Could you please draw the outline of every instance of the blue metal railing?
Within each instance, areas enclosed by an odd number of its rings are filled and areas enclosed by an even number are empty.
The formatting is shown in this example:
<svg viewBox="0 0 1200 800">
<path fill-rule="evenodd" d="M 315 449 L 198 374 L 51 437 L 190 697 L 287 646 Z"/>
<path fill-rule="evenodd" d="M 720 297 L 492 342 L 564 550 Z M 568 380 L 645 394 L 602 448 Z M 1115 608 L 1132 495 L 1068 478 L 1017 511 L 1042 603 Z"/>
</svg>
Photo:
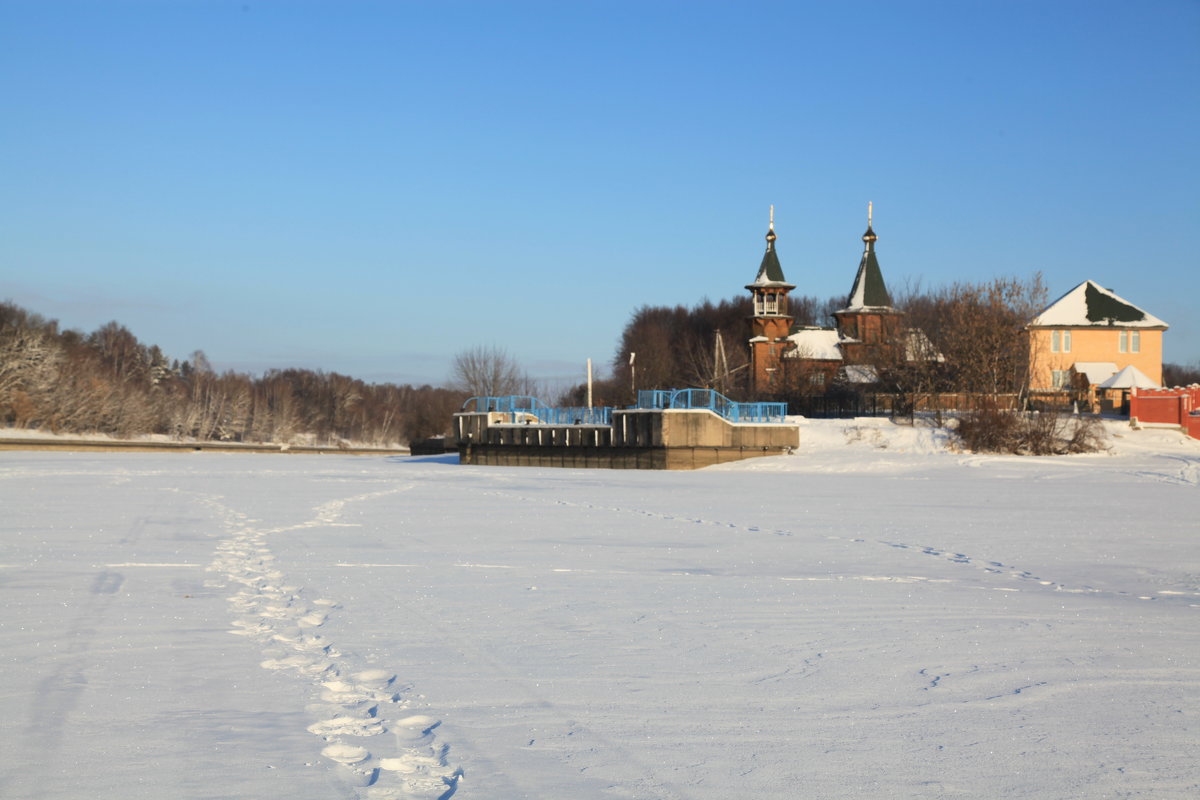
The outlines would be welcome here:
<svg viewBox="0 0 1200 800">
<path fill-rule="evenodd" d="M 647 390 L 639 391 L 637 408 L 652 409 L 707 409 L 732 422 L 784 422 L 787 410 L 786 403 L 772 403 L 768 402 L 750 403 L 735 402 L 712 389 L 680 389 L 678 390 Z"/>
<path fill-rule="evenodd" d="M 462 411 L 501 413 L 509 416 L 508 422 L 513 423 L 564 425 L 612 425 L 612 407 L 548 407 L 532 396 L 479 396 L 470 398 L 463 404 Z"/>
<path fill-rule="evenodd" d="M 467 399 L 462 406 L 463 411 L 506 413 L 514 416 L 530 414 L 538 417 L 549 409 L 536 398 L 531 396 L 509 395 L 511 396 L 475 396 Z"/>
<path fill-rule="evenodd" d="M 785 421 L 787 403 L 746 403 L 733 401 L 718 392 L 708 389 L 679 389 L 675 390 L 644 390 L 638 392 L 637 409 L 698 409 L 711 411 L 732 422 L 780 423 Z M 534 397 L 513 395 L 496 397 L 483 396 L 471 397 L 463 404 L 462 411 L 502 413 L 507 414 L 511 423 L 562 425 L 612 425 L 612 407 L 548 407 Z"/>
<path fill-rule="evenodd" d="M 549 415 L 543 421 L 556 425 L 611 425 L 613 408 L 609 407 L 558 407 L 548 409 Z"/>
</svg>

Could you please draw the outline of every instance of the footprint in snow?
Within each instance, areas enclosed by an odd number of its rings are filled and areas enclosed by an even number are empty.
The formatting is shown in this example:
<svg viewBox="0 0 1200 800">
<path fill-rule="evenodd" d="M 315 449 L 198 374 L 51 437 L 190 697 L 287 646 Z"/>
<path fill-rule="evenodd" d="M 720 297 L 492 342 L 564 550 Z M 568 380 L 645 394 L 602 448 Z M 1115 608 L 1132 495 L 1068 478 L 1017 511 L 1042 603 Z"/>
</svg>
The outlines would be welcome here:
<svg viewBox="0 0 1200 800">
<path fill-rule="evenodd" d="M 404 708 L 395 689 L 396 674 L 383 669 L 365 669 L 343 676 L 344 655 L 315 631 L 325 625 L 337 602 L 323 598 L 308 601 L 300 587 L 285 584 L 285 575 L 273 566 L 274 559 L 262 538 L 273 532 L 239 528 L 220 544 L 209 572 L 221 573 L 226 585 L 234 585 L 237 591 L 228 601 L 234 614 L 231 633 L 256 639 L 263 648 L 262 668 L 296 673 L 310 679 L 319 689 L 320 702 L 307 705 L 306 710 L 318 720 L 306 729 L 327 742 L 321 754 L 334 764 L 335 781 L 377 800 L 412 799 L 435 800 L 453 792 L 462 771 L 446 766 L 447 745 L 435 745 L 433 731 L 441 722 L 418 714 L 393 722 L 379 708 Z M 392 733 L 398 754 L 381 759 L 360 745 L 348 743 L 342 739 L 377 739 L 384 733 Z M 333 524 L 346 501 L 338 501 L 319 508 L 322 524 Z"/>
<path fill-rule="evenodd" d="M 378 770 L 370 765 L 371 753 L 364 747 L 339 743 L 334 743 L 325 747 L 322 751 L 322 755 L 336 764 L 338 776 L 342 781 L 352 786 L 368 786 L 376 781 Z"/>
<path fill-rule="evenodd" d="M 339 716 L 308 726 L 307 730 L 315 735 L 331 740 L 339 736 L 369 737 L 383 734 L 387 730 L 381 720 L 372 717 L 364 718 L 349 716 Z"/>
</svg>

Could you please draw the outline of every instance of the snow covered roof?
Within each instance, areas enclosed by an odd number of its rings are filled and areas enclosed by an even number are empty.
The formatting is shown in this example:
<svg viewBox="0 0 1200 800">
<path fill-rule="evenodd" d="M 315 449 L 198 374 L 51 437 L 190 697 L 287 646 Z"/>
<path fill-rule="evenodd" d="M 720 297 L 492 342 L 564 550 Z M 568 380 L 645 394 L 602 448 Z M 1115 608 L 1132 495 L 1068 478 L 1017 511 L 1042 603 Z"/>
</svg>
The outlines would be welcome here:
<svg viewBox="0 0 1200 800">
<path fill-rule="evenodd" d="M 1086 280 L 1065 294 L 1045 309 L 1029 323 L 1031 327 L 1066 327 L 1103 326 L 1149 328 L 1160 327 L 1166 329 L 1167 324 L 1092 281 Z"/>
<path fill-rule="evenodd" d="M 1111 377 L 1118 371 L 1118 367 L 1116 363 L 1112 362 L 1076 362 L 1073 366 L 1074 371 L 1078 374 L 1085 375 L 1089 385 L 1097 385 Z"/>
<path fill-rule="evenodd" d="M 1099 388 L 1161 388 L 1134 366 L 1129 365 L 1111 377 L 1099 384 Z"/>
<path fill-rule="evenodd" d="M 911 328 L 906 331 L 905 344 L 905 356 L 908 361 L 928 361 L 945 362 L 945 357 L 939 352 L 923 330 L 916 328 Z"/>
<path fill-rule="evenodd" d="M 824 328 L 802 328 L 788 337 L 788 341 L 796 346 L 786 352 L 785 357 L 824 360 L 832 360 L 841 361 L 843 357 L 838 344 L 838 334 L 836 330 Z"/>
<path fill-rule="evenodd" d="M 878 379 L 877 373 L 874 367 L 869 365 L 847 365 L 839 368 L 839 378 L 847 383 L 860 384 L 869 384 L 876 383 Z"/>
</svg>

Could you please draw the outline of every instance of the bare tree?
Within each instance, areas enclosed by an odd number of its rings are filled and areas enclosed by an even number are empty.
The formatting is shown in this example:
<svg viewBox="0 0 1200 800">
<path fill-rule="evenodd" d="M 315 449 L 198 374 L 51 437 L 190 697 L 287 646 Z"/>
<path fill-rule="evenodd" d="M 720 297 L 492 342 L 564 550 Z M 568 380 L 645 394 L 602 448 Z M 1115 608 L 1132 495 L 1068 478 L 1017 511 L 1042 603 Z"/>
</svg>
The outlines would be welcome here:
<svg viewBox="0 0 1200 800">
<path fill-rule="evenodd" d="M 173 364 L 157 346 L 145 346 L 116 321 L 88 334 L 70 330 L 59 332 L 57 324 L 8 302 L 0 302 L 0 425 L 35 426 L 62 433 L 98 432 L 124 436 L 166 432 L 182 438 L 286 442 L 303 439 L 322 443 L 348 441 L 384 444 L 448 431 L 452 415 L 465 400 L 463 393 L 443 388 L 369 384 L 340 374 L 298 369 L 270 370 L 261 378 L 230 372 L 218 375 L 202 351 L 193 352 L 187 361 Z M 507 386 L 494 383 L 483 390 L 531 393 L 531 382 L 502 351 L 476 348 L 485 367 L 491 354 L 493 374 L 507 380 Z"/>
<path fill-rule="evenodd" d="M 994 396 L 1003 393 L 1021 393 L 1028 389 L 1030 356 L 1025 326 L 1045 301 L 1046 289 L 1039 273 L 1029 279 L 997 278 L 985 284 L 957 284 L 929 293 L 908 297 L 904 303 L 910 325 L 923 333 L 932 349 L 944 357 L 949 388 Z M 912 349 L 910 341 L 897 351 L 906 353 Z"/>
<path fill-rule="evenodd" d="M 521 394 L 529 388 L 530 382 L 514 358 L 503 349 L 494 345 L 478 345 L 455 355 L 452 368 L 452 384 L 454 388 L 475 396 L 500 396 Z"/>
</svg>

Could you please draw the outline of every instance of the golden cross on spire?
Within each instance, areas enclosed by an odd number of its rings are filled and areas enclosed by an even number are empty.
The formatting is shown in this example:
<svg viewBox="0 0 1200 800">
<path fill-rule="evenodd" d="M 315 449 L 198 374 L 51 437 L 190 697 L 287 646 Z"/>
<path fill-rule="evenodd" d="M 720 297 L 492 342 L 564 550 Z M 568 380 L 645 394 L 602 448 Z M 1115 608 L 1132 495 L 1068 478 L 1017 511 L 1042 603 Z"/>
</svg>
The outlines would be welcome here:
<svg viewBox="0 0 1200 800">
<path fill-rule="evenodd" d="M 770 205 L 769 218 L 769 230 L 773 230 L 773 224 L 774 208 L 773 204 Z"/>
<path fill-rule="evenodd" d="M 868 203 L 868 228 L 872 228 L 872 209 L 873 205 L 870 200 Z"/>
</svg>

